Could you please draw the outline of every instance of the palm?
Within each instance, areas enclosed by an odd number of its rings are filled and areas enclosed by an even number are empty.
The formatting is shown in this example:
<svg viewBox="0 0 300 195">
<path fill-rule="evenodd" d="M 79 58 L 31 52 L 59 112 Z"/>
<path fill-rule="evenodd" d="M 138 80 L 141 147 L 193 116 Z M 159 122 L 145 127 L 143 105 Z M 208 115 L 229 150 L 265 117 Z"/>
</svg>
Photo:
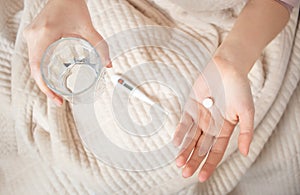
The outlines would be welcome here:
<svg viewBox="0 0 300 195">
<path fill-rule="evenodd" d="M 241 152 L 247 156 L 252 135 L 253 121 L 253 104 L 251 92 L 247 77 L 243 76 L 232 71 L 227 73 L 220 72 L 213 62 L 210 62 L 202 74 L 197 79 L 194 84 L 192 92 L 185 106 L 184 113 L 175 133 L 174 140 L 174 145 L 181 145 L 182 149 L 180 154 L 177 158 L 176 162 L 179 167 L 185 165 L 183 172 L 183 177 L 189 177 L 194 173 L 205 158 L 206 154 L 208 154 L 206 161 L 199 175 L 200 182 L 206 180 L 212 173 L 223 157 L 231 135 L 236 124 L 240 121 L 241 131 L 239 139 L 239 147 Z M 207 108 L 202 104 L 203 100 L 209 97 L 214 101 L 213 107 Z"/>
<path fill-rule="evenodd" d="M 45 93 L 48 97 L 52 99 L 59 105 L 61 105 L 63 101 L 61 97 L 49 89 L 43 80 L 40 69 L 40 65 L 43 54 L 50 44 L 63 37 L 79 37 L 85 39 L 97 48 L 100 54 L 101 61 L 109 67 L 111 67 L 107 45 L 100 34 L 94 29 L 87 6 L 84 0 L 65 1 L 57 0 L 50 0 L 34 20 L 24 30 L 24 36 L 27 42 L 30 67 L 32 76 L 43 93 Z"/>
</svg>

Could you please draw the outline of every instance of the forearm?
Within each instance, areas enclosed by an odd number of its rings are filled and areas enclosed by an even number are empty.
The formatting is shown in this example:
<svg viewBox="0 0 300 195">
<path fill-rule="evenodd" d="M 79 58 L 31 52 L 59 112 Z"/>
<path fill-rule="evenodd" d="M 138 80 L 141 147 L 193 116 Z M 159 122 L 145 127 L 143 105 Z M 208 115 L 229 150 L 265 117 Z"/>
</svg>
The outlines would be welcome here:
<svg viewBox="0 0 300 195">
<path fill-rule="evenodd" d="M 244 74 L 247 74 L 255 62 L 259 57 L 262 51 L 265 47 L 284 27 L 289 19 L 289 10 L 274 0 L 249 0 L 236 21 L 233 28 L 217 50 L 214 56 L 214 60 L 218 65 L 218 61 L 226 61 L 226 63 L 219 63 L 233 66 L 233 68 Z"/>
<path fill-rule="evenodd" d="M 48 0 L 48 2 L 55 1 L 59 3 L 66 4 L 66 5 L 70 5 L 75 3 L 78 4 L 82 3 L 86 3 L 89 1 L 87 0 Z"/>
</svg>

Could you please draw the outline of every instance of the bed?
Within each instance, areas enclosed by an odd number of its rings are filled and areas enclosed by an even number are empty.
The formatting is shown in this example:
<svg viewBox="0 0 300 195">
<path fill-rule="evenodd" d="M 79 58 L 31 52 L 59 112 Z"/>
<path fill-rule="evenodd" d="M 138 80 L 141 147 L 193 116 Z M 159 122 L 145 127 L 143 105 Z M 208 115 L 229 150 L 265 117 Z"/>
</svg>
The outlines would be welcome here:
<svg viewBox="0 0 300 195">
<path fill-rule="evenodd" d="M 237 150 L 237 141 L 238 127 L 233 135 L 223 160 L 208 182 L 199 183 L 195 175 L 188 179 L 182 178 L 180 171 L 173 161 L 160 168 L 142 171 L 119 169 L 103 162 L 84 144 L 73 115 L 74 107 L 66 102 L 62 107 L 57 107 L 41 93 L 34 81 L 30 76 L 27 49 L 22 33 L 25 26 L 29 24 L 46 2 L 42 0 L 14 0 L 10 1 L 0 0 L 0 100 L 0 194 L 7 194 L 256 194 L 300 194 L 300 84 L 300 52 L 299 7 L 293 10 L 290 21 L 284 30 L 267 46 L 249 74 L 249 78 L 255 104 L 255 132 L 248 157 L 243 157 Z M 204 61 L 208 59 L 223 40 L 245 2 L 241 0 L 231 0 L 226 3 L 217 3 L 212 6 L 211 2 L 201 3 L 203 10 L 196 10 L 174 4 L 169 1 L 125 0 L 89 0 L 88 5 L 95 28 L 106 38 L 132 30 L 151 27 L 157 29 L 174 29 L 202 46 L 206 51 Z M 144 46 L 133 51 L 120 54 L 113 62 L 114 67 L 107 75 L 115 73 L 122 74 L 134 68 L 138 64 L 150 62 L 159 67 L 159 63 L 172 64 L 184 77 L 191 84 L 197 75 L 187 59 L 168 49 Z M 113 122 L 111 99 L 113 86 L 108 83 L 98 108 L 104 114 L 100 116 L 108 136 L 114 137 L 114 142 L 127 145 L 132 148 L 142 145 L 146 149 L 150 149 L 154 144 L 118 132 L 118 125 Z M 131 107 L 131 116 L 142 123 L 148 120 L 149 108 L 140 102 Z M 157 99 L 162 102 L 166 103 L 174 113 L 170 127 L 179 120 L 175 99 L 170 92 Z M 148 86 L 144 89 L 150 94 L 158 95 L 165 89 Z M 170 77 L 177 79 L 171 71 L 167 73 L 164 69 L 160 70 L 161 78 Z M 166 134 L 157 134 L 157 139 L 163 141 Z M 140 74 L 157 75 L 155 71 Z"/>
</svg>

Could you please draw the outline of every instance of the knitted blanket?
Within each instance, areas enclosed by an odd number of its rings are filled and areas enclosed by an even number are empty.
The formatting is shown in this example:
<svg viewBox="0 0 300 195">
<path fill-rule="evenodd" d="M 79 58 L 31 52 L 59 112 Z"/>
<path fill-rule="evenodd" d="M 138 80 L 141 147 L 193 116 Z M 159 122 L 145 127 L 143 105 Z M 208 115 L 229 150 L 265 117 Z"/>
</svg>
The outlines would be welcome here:
<svg viewBox="0 0 300 195">
<path fill-rule="evenodd" d="M 267 46 L 249 74 L 249 78 L 255 103 L 255 132 L 248 157 L 243 157 L 237 150 L 237 141 L 238 127 L 233 135 L 223 160 L 210 179 L 204 183 L 198 183 L 196 175 L 188 179 L 184 179 L 173 161 L 159 167 L 148 170 L 133 170 L 121 169 L 104 162 L 87 146 L 82 137 L 81 126 L 89 121 L 81 121 L 74 111 L 75 107 L 65 102 L 62 107 L 56 107 L 39 89 L 30 75 L 26 43 L 22 35 L 23 30 L 44 6 L 45 1 L 14 0 L 10 1 L 0 0 L 0 97 L 1 101 L 0 126 L 0 194 L 175 194 L 223 194 L 230 193 L 237 194 L 246 193 L 248 189 L 247 184 L 252 184 L 252 192 L 261 192 L 272 193 L 272 187 L 267 188 L 262 184 L 254 183 L 257 177 L 265 177 L 271 180 L 278 193 L 295 194 L 300 193 L 299 185 L 295 185 L 300 181 L 299 151 L 300 125 L 294 112 L 299 112 L 299 87 L 297 88 L 300 77 L 300 32 L 297 27 L 298 19 L 298 8 L 294 9 L 289 22 L 285 29 Z M 204 1 L 199 9 L 180 6 L 166 0 L 160 1 L 132 0 L 89 0 L 88 4 L 94 26 L 104 38 L 116 37 L 134 29 L 149 27 L 156 29 L 174 29 L 197 44 L 206 51 L 198 55 L 204 59 L 199 61 L 204 65 L 231 28 L 235 19 L 245 2 L 237 0 L 231 0 L 227 2 Z M 154 136 L 156 141 L 132 136 L 121 131 L 114 115 L 112 102 L 113 84 L 108 82 L 99 101 L 94 105 L 97 112 L 96 116 L 107 137 L 111 138 L 116 145 L 138 151 L 153 150 L 154 146 L 161 147 L 169 133 L 162 130 L 174 128 L 179 119 L 178 103 L 174 95 L 163 87 L 156 84 L 144 86 L 144 90 L 173 113 L 160 132 Z M 161 68 L 160 64 L 172 64 L 174 70 L 182 75 L 189 84 L 196 79 L 195 67 L 191 65 L 187 59 L 191 50 L 182 42 L 182 52 L 185 56 L 167 49 L 143 45 L 129 53 L 124 51 L 113 60 L 113 69 L 108 71 L 108 76 L 116 73 L 123 74 L 135 68 L 137 64 L 152 63 L 155 71 L 144 72 L 139 69 L 139 74 L 150 77 L 157 75 L 178 81 L 174 72 Z M 149 106 L 132 99 L 129 109 L 130 116 L 139 124 L 145 124 L 149 119 Z M 271 171 L 274 167 L 291 179 L 276 180 L 277 176 Z M 277 159 L 270 154 L 279 154 L 278 164 L 270 163 L 267 159 Z M 142 163 L 153 161 L 145 155 Z M 282 186 L 278 186 L 279 181 L 285 182 Z M 257 173 L 263 166 L 267 169 Z M 132 168 L 141 166 L 137 164 Z M 285 141 L 280 141 L 283 136 Z"/>
</svg>

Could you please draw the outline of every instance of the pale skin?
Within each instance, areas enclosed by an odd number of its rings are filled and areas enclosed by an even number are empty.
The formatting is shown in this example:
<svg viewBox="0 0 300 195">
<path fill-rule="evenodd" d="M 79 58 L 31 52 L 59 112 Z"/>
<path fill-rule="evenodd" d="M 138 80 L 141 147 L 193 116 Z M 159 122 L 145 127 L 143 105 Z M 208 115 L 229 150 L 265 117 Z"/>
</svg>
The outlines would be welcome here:
<svg viewBox="0 0 300 195">
<path fill-rule="evenodd" d="M 253 135 L 254 107 L 250 88 L 247 75 L 253 65 L 260 55 L 265 46 L 283 29 L 289 19 L 289 13 L 287 9 L 276 1 L 270 0 L 250 0 L 241 12 L 232 29 L 215 53 L 212 61 L 216 65 L 221 76 L 224 88 L 226 105 L 225 108 L 225 122 L 221 130 L 220 135 L 216 138 L 216 142 L 211 149 L 205 162 L 198 175 L 199 181 L 202 182 L 206 181 L 212 174 L 221 160 L 224 154 L 234 127 L 239 123 L 240 128 L 240 132 L 238 140 L 238 146 L 240 151 L 244 156 L 248 155 L 249 150 Z M 203 160 L 205 156 L 199 156 L 197 152 L 199 149 L 199 144 L 207 132 L 207 117 L 202 117 L 203 123 L 200 122 L 198 129 L 189 146 L 177 157 L 176 161 L 177 167 L 183 167 L 182 174 L 185 178 L 193 175 Z M 180 131 L 184 131 L 180 123 L 175 133 L 175 138 L 183 134 Z M 201 75 L 194 85 L 205 86 Z M 204 113 L 204 108 L 199 106 L 199 112 Z M 191 153 L 191 157 L 188 158 Z"/>
<path fill-rule="evenodd" d="M 24 36 L 27 42 L 28 48 L 29 62 L 31 70 L 31 76 L 36 82 L 41 91 L 50 99 L 52 99 L 59 107 L 63 102 L 63 98 L 49 89 L 42 78 L 40 70 L 40 64 L 42 56 L 46 49 L 50 44 L 63 37 L 76 37 L 85 39 L 95 46 L 103 40 L 102 36 L 96 31 L 92 23 L 86 3 L 84 0 L 49 0 L 43 9 L 32 22 L 32 23 L 25 28 L 24 32 Z M 107 67 L 111 67 L 111 65 L 108 53 L 109 52 L 103 51 L 103 41 L 100 53 L 104 53 L 101 60 Z"/>
<path fill-rule="evenodd" d="M 234 127 L 239 123 L 240 128 L 240 132 L 238 140 L 239 150 L 243 155 L 247 156 L 252 139 L 253 133 L 254 109 L 252 97 L 247 75 L 253 65 L 258 58 L 265 47 L 284 27 L 289 19 L 289 12 L 285 7 L 273 0 L 249 0 L 236 21 L 233 28 L 217 50 L 212 58 L 211 63 L 215 64 L 221 77 L 224 90 L 226 103 L 224 113 L 224 124 L 219 135 L 216 137 L 216 141 L 209 153 L 208 157 L 198 175 L 199 181 L 203 182 L 209 178 L 221 160 L 224 154 Z M 63 104 L 63 99 L 48 88 L 41 76 L 40 69 L 40 62 L 45 49 L 53 42 L 63 37 L 75 36 L 83 38 L 87 40 L 94 46 L 103 39 L 93 26 L 88 9 L 84 0 L 49 0 L 46 6 L 25 30 L 24 35 L 27 41 L 31 73 L 41 91 L 51 99 L 58 105 Z M 182 173 L 184 177 L 190 177 L 195 173 L 200 164 L 204 160 L 204 156 L 198 156 L 199 145 L 208 132 L 206 121 L 211 117 L 208 112 L 206 119 L 199 117 L 200 121 L 191 142 L 176 159 L 176 163 L 178 167 L 183 167 Z M 180 123 L 176 130 L 174 139 L 175 145 L 180 144 L 182 137 L 182 126 Z M 200 75 L 193 88 L 198 93 L 199 86 L 204 86 L 203 78 Z M 104 60 L 109 68 L 111 65 L 109 59 L 108 52 L 104 52 Z M 203 107 L 199 106 L 199 113 L 207 113 L 207 110 Z M 205 91 L 201 91 L 201 98 L 207 95 Z"/>
</svg>

